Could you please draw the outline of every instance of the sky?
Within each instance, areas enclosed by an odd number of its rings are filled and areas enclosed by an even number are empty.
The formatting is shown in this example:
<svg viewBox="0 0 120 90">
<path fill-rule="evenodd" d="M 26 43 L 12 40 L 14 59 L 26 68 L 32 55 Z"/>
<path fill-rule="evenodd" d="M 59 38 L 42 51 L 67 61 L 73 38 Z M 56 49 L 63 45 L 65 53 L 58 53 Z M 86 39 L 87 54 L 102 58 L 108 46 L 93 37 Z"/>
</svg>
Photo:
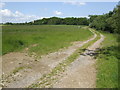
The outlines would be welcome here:
<svg viewBox="0 0 120 90">
<path fill-rule="evenodd" d="M 51 17 L 55 16 L 58 17 L 63 17 L 61 18 L 68 17 L 88 17 L 88 15 L 101 15 L 105 13 L 109 13 L 108 12 L 113 10 L 115 6 L 119 3 L 117 2 L 3 2 L 5 3 L 0 3 L 0 8 L 3 8 L 0 11 L 0 15 L 2 15 L 2 17 L 0 17 L 0 19 L 2 19 L 1 23 L 2 21 L 3 23 L 8 22 L 12 22 L 16 23 L 27 22 L 39 19 Z"/>
</svg>

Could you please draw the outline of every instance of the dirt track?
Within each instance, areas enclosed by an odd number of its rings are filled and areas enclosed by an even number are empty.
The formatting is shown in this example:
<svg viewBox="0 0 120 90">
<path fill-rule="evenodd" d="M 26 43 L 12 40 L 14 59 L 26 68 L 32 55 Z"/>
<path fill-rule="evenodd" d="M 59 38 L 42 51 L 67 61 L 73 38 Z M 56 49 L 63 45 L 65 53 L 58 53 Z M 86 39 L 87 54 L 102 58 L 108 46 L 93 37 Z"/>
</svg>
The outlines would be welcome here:
<svg viewBox="0 0 120 90">
<path fill-rule="evenodd" d="M 27 87 L 28 86 L 35 82 L 38 79 L 43 76 L 43 75 L 48 73 L 52 71 L 51 70 L 61 62 L 66 59 L 75 51 L 82 46 L 90 41 L 95 39 L 96 38 L 96 34 L 93 35 L 95 36 L 86 41 L 80 42 L 76 42 L 71 46 L 65 49 L 60 50 L 57 52 L 51 53 L 47 55 L 41 56 L 43 57 L 39 60 L 37 60 L 33 57 L 30 57 L 27 53 L 23 53 L 17 52 L 7 54 L 2 57 L 3 59 L 3 63 L 2 61 L 3 67 L 3 81 L 4 87 L 15 88 Z M 71 65 L 67 70 L 65 75 L 64 78 L 62 78 L 55 84 L 53 86 L 58 88 L 59 87 L 85 87 L 87 84 L 88 87 L 92 87 L 91 85 L 96 86 L 92 84 L 96 84 L 95 83 L 95 73 L 96 71 L 93 65 L 95 62 L 91 56 L 85 55 L 87 56 L 80 55 L 80 57 L 74 62 Z M 88 49 L 94 50 L 94 49 L 98 48 L 100 43 L 101 43 L 104 38 L 101 34 L 101 39 L 99 40 L 90 47 Z M 89 73 L 90 74 L 90 72 L 92 77 L 89 77 L 88 76 Z M 90 82 L 91 80 L 92 82 L 93 83 L 90 85 L 88 85 Z M 84 79 L 89 80 L 89 78 L 90 78 L 90 81 L 86 81 Z M 90 53 L 87 51 L 85 51 L 85 53 Z M 15 72 L 13 75 L 13 71 Z M 80 79 L 82 81 L 79 81 Z M 79 84 L 75 84 L 78 83 L 79 82 Z M 86 75 L 84 75 L 85 73 Z M 21 67 L 23 68 L 20 68 Z M 16 70 L 17 69 L 19 70 Z M 71 78 L 73 79 L 70 79 Z M 72 80 L 74 81 L 71 81 Z M 78 81 L 75 81 L 76 80 Z M 66 82 L 67 81 L 69 82 Z M 74 82 L 76 83 L 73 83 Z"/>
<path fill-rule="evenodd" d="M 101 38 L 92 45 L 81 55 L 68 67 L 66 72 L 64 74 L 63 78 L 60 79 L 57 83 L 53 85 L 53 88 L 95 88 L 96 86 L 96 73 L 95 64 L 96 60 L 91 56 L 94 55 L 96 49 L 100 47 L 100 43 L 104 40 L 104 36 L 102 35 L 101 34 Z"/>
</svg>

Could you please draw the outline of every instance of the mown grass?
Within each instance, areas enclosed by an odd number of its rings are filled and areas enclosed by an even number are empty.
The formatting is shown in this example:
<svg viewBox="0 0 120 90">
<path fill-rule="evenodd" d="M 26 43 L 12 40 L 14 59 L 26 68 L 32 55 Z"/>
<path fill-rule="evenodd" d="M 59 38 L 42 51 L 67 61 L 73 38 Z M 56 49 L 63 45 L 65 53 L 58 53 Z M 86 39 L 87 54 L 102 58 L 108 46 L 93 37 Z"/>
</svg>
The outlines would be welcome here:
<svg viewBox="0 0 120 90">
<path fill-rule="evenodd" d="M 118 88 L 118 59 L 120 59 L 119 53 L 118 51 L 118 47 L 117 36 L 114 34 L 107 33 L 103 32 L 100 32 L 106 37 L 102 44 L 102 48 L 98 51 L 99 53 L 97 57 L 98 61 L 97 59 L 97 80 L 96 87 L 99 88 Z"/>
<path fill-rule="evenodd" d="M 81 41 L 86 40 L 93 35 L 92 34 L 92 33 L 86 29 L 82 28 L 77 27 L 79 26 L 67 25 L 30 25 L 15 25 L 11 26 L 2 26 L 3 30 L 2 31 L 2 50 L 3 48 L 2 53 L 3 55 L 10 52 L 19 51 L 23 50 L 26 47 L 28 47 L 33 44 L 37 44 L 38 45 L 34 47 L 30 47 L 29 51 L 32 52 L 34 52 L 40 55 L 49 53 L 68 46 L 71 45 L 70 42 L 77 41 Z"/>
<path fill-rule="evenodd" d="M 65 71 L 66 67 L 70 65 L 71 63 L 75 61 L 80 54 L 85 51 L 86 48 L 91 45 L 99 39 L 100 39 L 100 34 L 96 32 L 97 36 L 95 39 L 87 43 L 78 49 L 70 56 L 65 60 L 57 65 L 49 74 L 47 74 L 40 78 L 38 83 L 33 84 L 28 87 L 29 88 L 39 88 L 37 87 L 41 88 L 45 88 L 47 87 L 51 88 L 53 83 L 56 82 L 56 81 L 61 74 L 61 73 Z"/>
</svg>

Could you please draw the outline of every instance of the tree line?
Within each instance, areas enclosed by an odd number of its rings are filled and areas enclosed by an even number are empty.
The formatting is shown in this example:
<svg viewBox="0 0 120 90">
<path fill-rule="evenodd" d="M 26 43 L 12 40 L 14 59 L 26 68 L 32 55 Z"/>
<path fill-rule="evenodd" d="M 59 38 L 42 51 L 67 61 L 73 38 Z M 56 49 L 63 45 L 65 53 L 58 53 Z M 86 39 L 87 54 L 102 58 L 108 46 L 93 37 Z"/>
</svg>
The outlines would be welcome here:
<svg viewBox="0 0 120 90">
<path fill-rule="evenodd" d="M 79 18 L 71 17 L 63 18 L 55 17 L 45 18 L 37 20 L 31 21 L 33 22 L 19 23 L 12 23 L 8 22 L 4 24 L 9 25 L 87 25 L 91 27 L 92 28 L 96 28 L 94 29 L 106 31 L 112 33 L 120 33 L 120 1 L 117 6 L 112 10 L 114 11 L 111 11 L 108 13 L 101 15 L 89 15 L 89 18 Z"/>
<path fill-rule="evenodd" d="M 89 26 L 92 28 L 94 28 L 98 30 L 106 31 L 112 33 L 120 33 L 120 5 L 118 4 L 116 8 L 113 9 L 113 11 L 111 11 L 108 13 L 101 15 L 90 15 L 90 20 L 89 18 L 90 24 Z"/>
<path fill-rule="evenodd" d="M 72 17 L 62 18 L 56 17 L 53 17 L 49 18 L 44 18 L 40 20 L 36 20 L 32 22 L 30 22 L 27 24 L 34 25 L 47 25 L 45 24 L 50 25 L 89 25 L 88 19 L 86 18 L 78 18 Z"/>
<path fill-rule="evenodd" d="M 8 25 L 89 25 L 89 20 L 86 18 L 79 18 L 71 17 L 63 18 L 55 17 L 51 17 L 49 18 L 45 18 L 37 20 L 32 21 L 27 23 L 28 22 L 24 23 L 12 23 L 8 22 L 4 24 Z"/>
</svg>

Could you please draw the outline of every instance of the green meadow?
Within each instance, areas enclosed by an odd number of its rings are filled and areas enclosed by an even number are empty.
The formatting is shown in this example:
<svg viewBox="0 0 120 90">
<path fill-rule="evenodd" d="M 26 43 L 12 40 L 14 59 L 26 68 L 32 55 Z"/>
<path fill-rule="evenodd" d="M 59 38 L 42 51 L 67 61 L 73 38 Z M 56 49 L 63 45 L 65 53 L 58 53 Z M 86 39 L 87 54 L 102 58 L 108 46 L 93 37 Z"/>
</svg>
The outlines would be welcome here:
<svg viewBox="0 0 120 90">
<path fill-rule="evenodd" d="M 86 40 L 92 36 L 93 34 L 87 29 L 83 28 L 83 26 L 67 25 L 10 25 L 12 26 L 8 25 L 10 26 L 2 26 L 2 53 L 3 55 L 8 53 L 11 52 L 21 51 L 25 49 L 25 48 L 29 48 L 29 52 L 34 52 L 40 55 L 46 54 L 52 52 L 59 50 L 61 48 L 67 47 L 71 45 L 71 42 L 77 41 L 81 41 Z"/>
</svg>

